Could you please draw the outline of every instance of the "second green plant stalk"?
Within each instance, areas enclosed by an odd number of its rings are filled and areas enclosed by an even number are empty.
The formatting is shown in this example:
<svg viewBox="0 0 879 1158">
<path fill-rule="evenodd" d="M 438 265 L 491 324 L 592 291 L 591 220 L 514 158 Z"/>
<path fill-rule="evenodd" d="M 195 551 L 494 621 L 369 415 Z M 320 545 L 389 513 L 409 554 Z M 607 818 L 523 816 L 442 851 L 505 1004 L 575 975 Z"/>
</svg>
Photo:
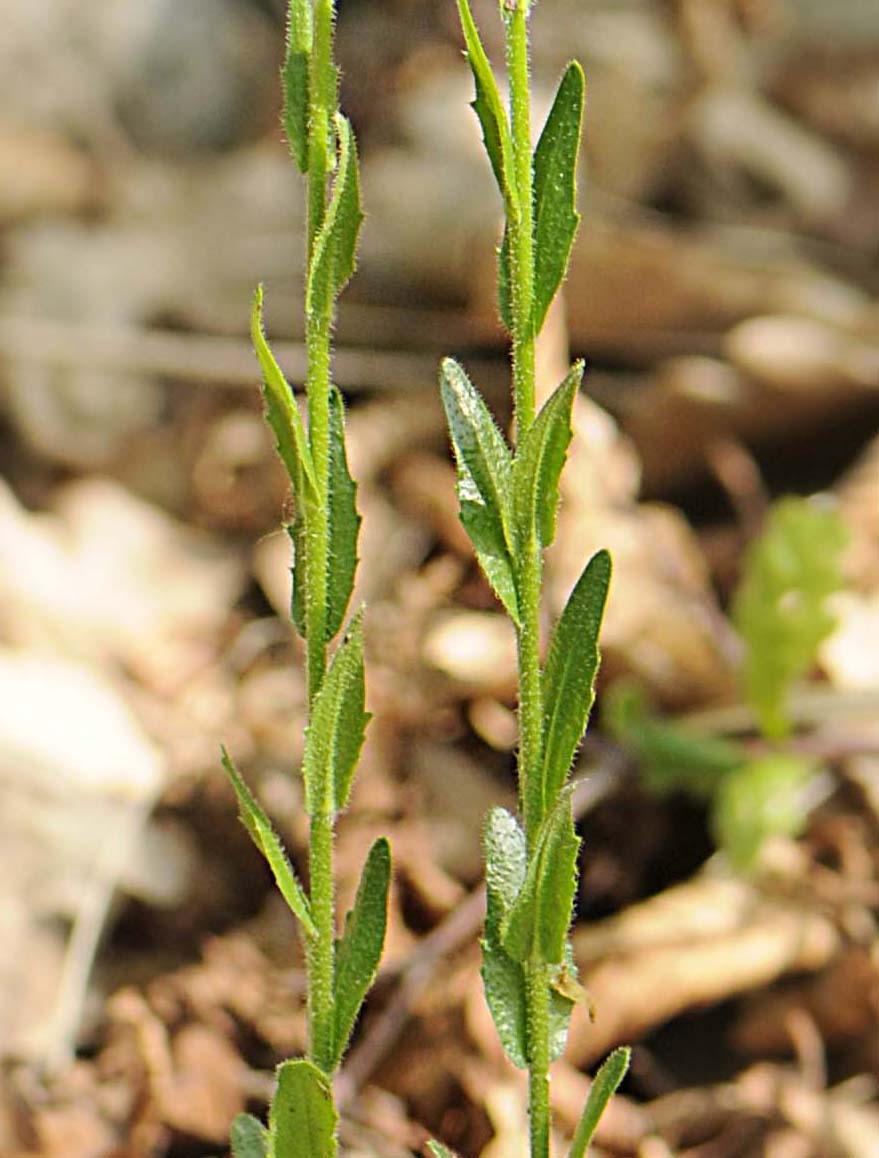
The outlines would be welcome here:
<svg viewBox="0 0 879 1158">
<path fill-rule="evenodd" d="M 601 551 L 586 565 L 554 630 L 542 665 L 540 631 L 543 552 L 554 537 L 559 498 L 558 483 L 572 434 L 571 412 L 584 367 L 576 364 L 537 414 L 534 344 L 566 271 L 577 226 L 576 179 L 584 104 L 584 76 L 576 61 L 566 68 L 536 148 L 531 147 L 528 20 L 529 0 L 502 2 L 510 98 L 506 110 L 467 1 L 457 0 L 475 91 L 473 106 L 481 124 L 486 151 L 503 200 L 506 223 L 498 258 L 499 309 L 511 339 L 516 449 L 512 452 L 464 370 L 449 358 L 442 365 L 440 386 L 457 463 L 460 514 L 483 570 L 515 626 L 518 648 L 519 706 L 518 784 L 522 823 L 504 809 L 493 809 L 485 825 L 487 910 L 482 969 L 486 995 L 502 1044 L 512 1063 L 529 1071 L 529 1123 L 531 1158 L 549 1158 L 551 1139 L 549 1066 L 563 1050 L 576 992 L 576 969 L 568 936 L 576 888 L 579 841 L 574 828 L 568 778 L 592 706 L 598 659 L 597 640 L 610 577 L 610 557 Z M 603 1108 L 624 1075 L 629 1055 L 619 1050 L 595 1082 L 570 1154 L 583 1154 Z"/>
</svg>

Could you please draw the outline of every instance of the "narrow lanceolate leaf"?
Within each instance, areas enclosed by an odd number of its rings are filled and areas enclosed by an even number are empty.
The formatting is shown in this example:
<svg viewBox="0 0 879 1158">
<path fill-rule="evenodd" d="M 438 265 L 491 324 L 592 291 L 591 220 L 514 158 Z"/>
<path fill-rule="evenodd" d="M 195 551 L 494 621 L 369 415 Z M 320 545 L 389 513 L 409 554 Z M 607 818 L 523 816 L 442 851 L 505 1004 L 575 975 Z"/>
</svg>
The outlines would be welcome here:
<svg viewBox="0 0 879 1158">
<path fill-rule="evenodd" d="M 282 1063 L 278 1068 L 276 1091 L 271 1105 L 269 1128 L 272 1158 L 334 1158 L 337 1153 L 336 1133 L 338 1121 L 329 1079 L 317 1066 L 304 1058 Z"/>
<path fill-rule="evenodd" d="M 230 1141 L 233 1158 L 269 1158 L 269 1133 L 259 1120 L 252 1115 L 245 1113 L 239 1113 L 233 1122 L 230 1134 Z"/>
<path fill-rule="evenodd" d="M 536 148 L 533 162 L 535 214 L 534 223 L 534 242 L 535 264 L 533 328 L 535 334 L 540 332 L 548 309 L 564 277 L 580 217 L 576 209 L 576 178 L 584 105 L 584 75 L 580 65 L 573 61 L 568 67 L 559 85 L 554 102 Z"/>
<path fill-rule="evenodd" d="M 364 710 L 365 684 L 364 672 L 362 615 L 358 615 L 352 623 L 349 633 L 334 655 L 332 663 L 314 701 L 310 722 L 306 734 L 303 768 L 306 810 L 310 816 L 339 811 L 347 802 L 354 770 L 360 753 L 369 716 Z"/>
<path fill-rule="evenodd" d="M 519 216 L 519 201 L 515 178 L 512 141 L 508 117 L 467 0 L 457 0 L 468 60 L 474 79 L 476 94 L 472 105 L 482 128 L 486 151 L 506 206 L 508 220 Z"/>
<path fill-rule="evenodd" d="M 441 365 L 440 388 L 458 468 L 458 491 L 461 521 L 467 531 L 486 576 L 514 622 L 520 624 L 513 557 L 511 550 L 511 527 L 512 461 L 508 446 L 479 394 L 456 361 L 446 358 Z"/>
<path fill-rule="evenodd" d="M 545 403 L 518 449 L 514 463 L 514 503 L 516 532 L 521 546 L 536 541 L 539 547 L 547 547 L 554 538 L 559 495 L 558 490 L 559 480 L 572 436 L 571 413 L 574 398 L 583 375 L 583 362 L 577 362 L 561 384 Z"/>
<path fill-rule="evenodd" d="M 297 505 L 301 507 L 316 500 L 317 491 L 314 468 L 303 422 L 292 393 L 269 347 L 264 334 L 262 320 L 263 291 L 260 285 L 254 294 L 251 317 L 251 336 L 263 375 L 263 393 L 267 420 L 275 436 L 277 449 L 292 484 Z"/>
<path fill-rule="evenodd" d="M 222 763 L 238 799 L 240 818 L 258 849 L 263 853 L 272 871 L 279 889 L 290 909 L 302 924 L 305 933 L 309 938 L 316 936 L 316 929 L 312 919 L 309 904 L 290 864 L 279 838 L 261 807 L 252 794 L 224 747 L 221 751 Z"/>
<path fill-rule="evenodd" d="M 593 1079 L 584 1109 L 579 1122 L 567 1158 L 584 1158 L 599 1121 L 609 1101 L 620 1085 L 628 1069 L 631 1053 L 630 1048 L 619 1048 L 609 1055 Z"/>
<path fill-rule="evenodd" d="M 364 215 L 361 208 L 358 159 L 353 132 L 349 120 L 337 113 L 336 122 L 339 145 L 338 165 L 329 204 L 320 230 L 315 241 L 306 289 L 306 309 L 309 314 L 323 315 L 331 309 L 333 300 L 347 282 L 354 270 L 357 240 Z"/>
<path fill-rule="evenodd" d="M 602 549 L 591 559 L 571 593 L 565 608 L 552 634 L 544 678 L 544 749 L 542 779 L 544 810 L 554 801 L 567 778 L 576 749 L 584 733 L 594 699 L 594 683 L 599 661 L 598 638 L 610 580 L 611 562 L 609 554 Z"/>
<path fill-rule="evenodd" d="M 427 1149 L 433 1158 L 458 1158 L 455 1153 L 443 1144 L 431 1138 L 427 1143 Z"/>
<path fill-rule="evenodd" d="M 342 626 L 353 589 L 357 563 L 357 542 L 361 519 L 356 508 L 356 485 L 350 474 L 346 453 L 344 429 L 344 408 L 341 395 L 337 388 L 331 387 L 329 399 L 329 480 L 328 503 L 328 538 L 331 555 L 328 576 L 326 632 L 328 642 L 333 639 Z"/>
<path fill-rule="evenodd" d="M 347 914 L 343 936 L 337 943 L 334 1018 L 334 1064 L 339 1065 L 346 1049 L 356 1020 L 367 992 L 373 982 L 383 949 L 387 917 L 387 902 L 391 871 L 390 849 L 386 838 L 379 838 L 371 848 L 364 867 L 352 910 Z"/>
<path fill-rule="evenodd" d="M 525 881 L 513 906 L 509 911 L 502 925 L 501 936 L 503 947 L 510 957 L 521 963 L 536 955 L 546 964 L 560 964 L 564 958 L 568 929 L 570 924 L 577 877 L 577 859 L 580 842 L 574 830 L 569 790 L 565 790 L 542 824 L 527 872 Z"/>
<path fill-rule="evenodd" d="M 493 808 L 487 817 L 484 833 L 484 847 L 486 866 L 487 911 L 482 948 L 482 973 L 486 1000 L 502 1045 L 511 1062 L 519 1068 L 527 1068 L 527 1035 L 525 979 L 521 965 L 510 957 L 501 944 L 501 926 L 515 903 L 526 877 L 527 855 L 526 838 L 515 818 L 503 808 Z"/>
<path fill-rule="evenodd" d="M 307 0 L 290 0 L 288 18 L 285 60 L 282 73 L 283 91 L 283 122 L 290 150 L 300 170 L 304 173 L 308 168 L 308 151 L 309 63 L 313 39 L 311 3 Z"/>
</svg>

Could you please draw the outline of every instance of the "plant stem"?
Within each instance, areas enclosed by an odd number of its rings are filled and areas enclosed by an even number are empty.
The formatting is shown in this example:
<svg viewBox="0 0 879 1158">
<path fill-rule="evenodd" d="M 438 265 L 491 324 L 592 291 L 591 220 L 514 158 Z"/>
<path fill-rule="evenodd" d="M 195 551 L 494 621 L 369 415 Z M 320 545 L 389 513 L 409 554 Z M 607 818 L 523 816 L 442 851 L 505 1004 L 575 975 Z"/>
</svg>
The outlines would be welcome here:
<svg viewBox="0 0 879 1158">
<path fill-rule="evenodd" d="M 332 300 L 319 295 L 306 317 L 308 435 L 317 483 L 317 501 L 306 522 L 306 630 L 308 702 L 312 707 L 326 673 L 327 659 L 326 632 L 329 553 L 329 409 Z M 307 953 L 309 1059 L 329 1074 L 332 1067 L 335 949 L 334 864 L 334 818 L 332 812 L 320 809 L 311 817 L 309 840 L 310 905 L 317 932 Z M 332 0 L 316 0 L 314 11 L 314 37 L 309 76 L 308 205 L 308 268 L 310 272 L 317 239 L 325 219 L 328 181 L 331 165 L 331 128 L 337 105 L 336 71 L 332 60 L 334 13 Z"/>
<path fill-rule="evenodd" d="M 506 37 L 515 175 L 520 210 L 518 219 L 508 222 L 510 250 L 513 326 L 512 359 L 517 442 L 521 442 L 535 418 L 535 351 L 532 318 L 533 290 L 533 187 L 530 133 L 530 111 L 527 0 L 518 0 L 515 10 L 505 14 Z M 542 707 L 540 657 L 540 596 L 542 567 L 539 546 L 534 540 L 521 545 L 520 593 L 521 625 L 518 634 L 519 694 L 519 769 L 520 801 L 530 848 L 533 844 L 544 807 L 538 781 L 541 757 Z"/>
<path fill-rule="evenodd" d="M 332 320 L 331 300 L 318 300 L 306 317 L 306 341 L 308 365 L 306 384 L 309 426 L 309 438 L 318 486 L 318 501 L 307 526 L 307 637 L 308 696 L 311 703 L 322 682 L 326 667 L 326 605 L 328 554 L 328 519 L 330 344 Z M 314 10 L 314 43 L 310 61 L 308 138 L 308 238 L 307 261 L 310 270 L 316 241 L 325 217 L 330 158 L 331 126 L 337 103 L 336 73 L 332 60 L 334 17 L 332 0 L 317 0 Z"/>
<path fill-rule="evenodd" d="M 521 440 L 535 418 L 535 338 L 531 319 L 533 302 L 533 189 L 531 147 L 527 0 L 517 0 L 515 10 L 505 13 L 507 58 L 510 90 L 510 104 L 516 186 L 520 211 L 518 222 L 510 222 L 510 246 L 513 319 L 513 382 L 517 442 Z"/>
<path fill-rule="evenodd" d="M 314 8 L 314 36 L 309 75 L 308 150 L 308 255 L 310 260 L 316 237 L 323 222 L 326 202 L 327 180 L 331 166 L 330 148 L 331 120 L 337 105 L 335 75 L 332 58 L 334 15 L 332 0 L 316 0 Z"/>
<path fill-rule="evenodd" d="M 520 801 L 529 852 L 533 851 L 545 807 L 541 778 L 543 715 L 540 655 L 540 597 L 542 562 L 538 545 L 532 541 L 523 548 L 519 576 L 519 591 L 521 622 L 517 635 L 519 695 L 518 713 L 519 743 L 517 760 Z"/>
<path fill-rule="evenodd" d="M 536 412 L 535 339 L 533 320 L 534 274 L 532 153 L 531 148 L 528 31 L 527 23 L 529 0 L 517 0 L 514 9 L 505 13 L 507 60 L 510 89 L 510 110 L 517 198 L 519 206 L 518 220 L 508 222 L 513 316 L 512 356 L 516 438 L 520 445 L 534 421 Z M 540 546 L 533 535 L 528 542 L 520 545 L 519 598 L 521 625 L 518 631 L 519 725 L 518 777 L 529 859 L 533 855 L 545 808 L 541 781 L 543 713 L 540 655 L 540 608 L 542 561 Z M 546 966 L 536 959 L 525 965 L 529 1088 L 530 1158 L 549 1158 L 551 1124 L 549 1094 L 550 1034 L 550 995 Z"/>
<path fill-rule="evenodd" d="M 333 848 L 334 834 L 332 813 L 320 811 L 311 818 L 309 852 L 311 913 L 318 933 L 310 945 L 308 956 L 308 1007 L 309 1059 L 327 1073 L 331 1072 L 333 1052 L 334 956 L 335 919 L 333 877 Z"/>
</svg>

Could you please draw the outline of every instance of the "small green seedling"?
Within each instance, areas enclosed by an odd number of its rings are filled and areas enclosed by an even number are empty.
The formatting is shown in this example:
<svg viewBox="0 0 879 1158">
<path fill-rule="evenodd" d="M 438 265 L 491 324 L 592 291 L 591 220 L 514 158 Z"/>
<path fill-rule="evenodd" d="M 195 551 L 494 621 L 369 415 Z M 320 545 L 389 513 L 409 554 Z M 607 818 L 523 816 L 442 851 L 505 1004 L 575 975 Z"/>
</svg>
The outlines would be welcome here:
<svg viewBox="0 0 879 1158">
<path fill-rule="evenodd" d="M 743 676 L 746 694 L 757 715 L 761 730 L 768 739 L 783 740 L 790 732 L 792 724 L 786 703 L 794 681 L 809 673 L 821 643 L 833 632 L 835 621 L 826 600 L 842 587 L 842 554 L 848 538 L 839 516 L 832 508 L 789 496 L 774 504 L 764 535 L 755 541 L 746 558 L 744 573 L 733 602 L 732 617 L 747 646 Z"/>
<path fill-rule="evenodd" d="M 485 576 L 514 624 L 518 647 L 519 714 L 518 781 L 521 819 L 499 807 L 489 813 L 484 830 L 487 894 L 482 973 L 487 1001 L 503 1047 L 512 1064 L 529 1071 L 529 1125 L 531 1158 L 547 1158 L 550 1152 L 549 1066 L 564 1049 L 576 988 L 576 968 L 568 935 L 573 913 L 580 842 L 574 827 L 568 777 L 592 707 L 599 656 L 597 640 L 610 578 L 610 557 L 602 550 L 587 564 L 551 634 L 545 665 L 541 660 L 540 628 L 543 552 L 555 536 L 560 477 L 572 435 L 571 412 L 584 370 L 578 362 L 536 413 L 535 340 L 564 277 L 579 220 L 576 204 L 576 180 L 584 105 L 584 75 L 576 61 L 566 68 L 535 149 L 531 145 L 528 24 L 530 0 L 506 0 L 501 4 L 510 94 L 508 110 L 503 101 L 467 1 L 457 0 L 467 54 L 475 86 L 474 107 L 505 211 L 505 229 L 498 255 L 499 313 L 511 337 L 516 446 L 511 449 L 463 367 L 450 358 L 441 364 L 440 387 L 458 470 L 459 513 Z M 629 1054 L 620 1050 L 596 1079 L 570 1154 L 583 1155 L 599 1116 L 625 1074 Z M 444 1145 L 430 1143 L 434 1158 L 449 1158 Z"/>
<path fill-rule="evenodd" d="M 252 338 L 262 373 L 266 417 L 291 486 L 296 515 L 288 528 L 294 555 L 291 618 L 305 641 L 309 713 L 302 769 L 305 809 L 309 819 L 309 891 L 299 882 L 272 825 L 224 750 L 223 763 L 237 797 L 242 821 L 271 868 L 280 891 L 298 923 L 307 956 L 308 1057 L 286 1061 L 278 1068 L 267 1128 L 251 1115 L 238 1115 L 230 1139 L 235 1158 L 330 1158 L 337 1153 L 337 1113 L 333 1102 L 332 1077 L 341 1062 L 383 951 L 391 856 L 386 839 L 379 838 L 369 851 L 352 909 L 337 937 L 333 863 L 335 820 L 347 804 L 366 728 L 362 613 L 355 613 L 328 663 L 329 648 L 345 626 L 355 576 L 360 518 L 356 508 L 356 487 L 347 466 L 342 395 L 332 383 L 330 343 L 337 297 L 353 272 L 361 217 L 357 151 L 351 126 L 338 110 L 337 71 L 332 58 L 334 15 L 332 0 L 290 0 L 284 83 L 284 124 L 291 154 L 306 178 L 308 214 L 306 248 L 305 304 L 307 424 L 262 332 L 262 289 L 255 294 L 251 320 Z"/>
<path fill-rule="evenodd" d="M 765 530 L 747 554 L 743 576 L 733 601 L 733 618 L 746 647 L 742 675 L 743 692 L 754 713 L 763 738 L 775 747 L 755 758 L 740 743 L 695 733 L 652 716 L 640 693 L 628 685 L 611 690 L 605 717 L 620 742 L 636 751 L 646 786 L 659 793 L 682 791 L 706 802 L 715 839 L 736 868 L 753 868 L 768 836 L 796 836 L 802 831 L 808 812 L 806 803 L 817 769 L 815 761 L 783 751 L 783 743 L 794 726 L 788 706 L 794 682 L 809 672 L 821 643 L 833 631 L 834 621 L 826 600 L 842 586 L 842 555 L 847 535 L 835 511 L 800 498 L 785 498 L 774 505 Z"/>
</svg>

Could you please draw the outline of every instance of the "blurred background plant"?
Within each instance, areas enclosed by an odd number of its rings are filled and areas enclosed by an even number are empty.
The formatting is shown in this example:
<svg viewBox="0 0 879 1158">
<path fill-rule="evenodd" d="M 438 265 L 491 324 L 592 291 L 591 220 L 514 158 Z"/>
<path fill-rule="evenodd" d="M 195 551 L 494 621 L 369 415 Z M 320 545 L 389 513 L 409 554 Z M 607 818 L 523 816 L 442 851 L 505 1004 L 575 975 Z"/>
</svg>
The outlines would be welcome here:
<svg viewBox="0 0 879 1158">
<path fill-rule="evenodd" d="M 833 789 L 816 758 L 793 753 L 784 745 L 795 724 L 794 681 L 813 670 L 820 645 L 832 634 L 836 621 L 828 605 L 843 584 L 842 556 L 847 534 L 836 512 L 801 499 L 786 498 L 773 505 L 764 531 L 746 553 L 743 574 L 733 598 L 732 615 L 745 647 L 741 675 L 742 690 L 765 743 L 756 754 L 744 744 L 710 735 L 683 727 L 655 716 L 636 687 L 617 685 L 608 690 L 604 719 L 611 733 L 636 756 L 645 785 L 658 795 L 681 791 L 708 804 L 713 837 L 736 869 L 753 869 L 766 839 L 775 835 L 794 838 L 804 830 L 811 809 Z"/>
</svg>

